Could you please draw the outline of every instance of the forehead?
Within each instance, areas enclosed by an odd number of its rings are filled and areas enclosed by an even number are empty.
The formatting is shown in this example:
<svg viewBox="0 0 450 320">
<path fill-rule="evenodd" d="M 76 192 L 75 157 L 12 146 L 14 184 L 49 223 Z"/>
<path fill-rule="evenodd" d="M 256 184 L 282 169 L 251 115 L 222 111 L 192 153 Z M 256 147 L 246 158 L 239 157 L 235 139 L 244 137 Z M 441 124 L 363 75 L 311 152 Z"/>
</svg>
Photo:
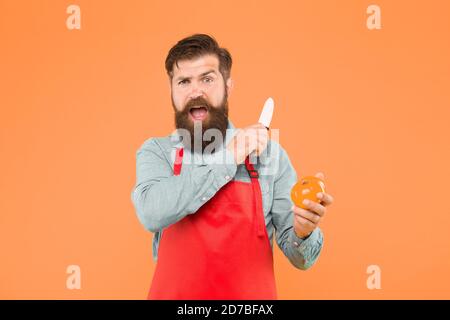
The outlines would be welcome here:
<svg viewBox="0 0 450 320">
<path fill-rule="evenodd" d="M 178 67 L 174 63 L 173 70 L 173 76 L 175 77 L 182 76 L 187 77 L 191 77 L 196 76 L 204 72 L 212 69 L 213 70 L 218 71 L 219 67 L 219 62 L 218 58 L 214 55 L 205 55 L 198 57 L 191 60 L 178 60 Z"/>
</svg>

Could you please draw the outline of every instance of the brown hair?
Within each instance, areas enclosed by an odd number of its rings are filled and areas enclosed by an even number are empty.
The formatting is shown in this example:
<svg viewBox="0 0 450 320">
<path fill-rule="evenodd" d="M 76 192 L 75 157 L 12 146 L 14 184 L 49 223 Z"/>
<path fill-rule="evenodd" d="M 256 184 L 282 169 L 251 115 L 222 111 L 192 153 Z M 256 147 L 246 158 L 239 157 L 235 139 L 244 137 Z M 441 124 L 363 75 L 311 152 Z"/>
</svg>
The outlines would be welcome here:
<svg viewBox="0 0 450 320">
<path fill-rule="evenodd" d="M 173 69 L 174 63 L 178 68 L 178 61 L 183 60 L 189 60 L 203 56 L 203 55 L 212 54 L 217 56 L 219 60 L 219 70 L 225 80 L 229 79 L 232 63 L 232 58 L 228 50 L 220 47 L 214 38 L 205 34 L 195 34 L 181 40 L 169 50 L 165 63 L 165 67 L 168 75 L 171 79 L 173 76 Z"/>
</svg>

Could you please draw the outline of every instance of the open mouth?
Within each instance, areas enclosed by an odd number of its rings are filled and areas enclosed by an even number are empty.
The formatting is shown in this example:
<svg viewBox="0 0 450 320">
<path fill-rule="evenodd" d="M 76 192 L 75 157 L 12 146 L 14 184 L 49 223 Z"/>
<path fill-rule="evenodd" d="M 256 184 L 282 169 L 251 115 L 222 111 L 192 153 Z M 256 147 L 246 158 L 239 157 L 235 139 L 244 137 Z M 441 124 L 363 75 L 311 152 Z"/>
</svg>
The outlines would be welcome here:
<svg viewBox="0 0 450 320">
<path fill-rule="evenodd" d="M 202 106 L 195 106 L 190 108 L 189 113 L 191 116 L 193 120 L 200 120 L 200 121 L 204 120 L 207 116 L 208 111 L 206 107 Z"/>
</svg>

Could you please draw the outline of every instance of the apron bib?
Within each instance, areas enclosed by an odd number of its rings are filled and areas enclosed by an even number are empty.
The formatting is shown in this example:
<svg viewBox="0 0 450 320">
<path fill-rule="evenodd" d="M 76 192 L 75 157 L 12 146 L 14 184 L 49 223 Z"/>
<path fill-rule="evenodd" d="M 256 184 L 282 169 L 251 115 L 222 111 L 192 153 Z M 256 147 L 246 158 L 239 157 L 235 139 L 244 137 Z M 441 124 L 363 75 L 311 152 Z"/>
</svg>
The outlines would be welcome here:
<svg viewBox="0 0 450 320">
<path fill-rule="evenodd" d="M 190 214 L 163 230 L 159 245 L 157 264 L 147 299 L 175 299 L 179 300 L 210 299 L 229 299 L 268 300 L 277 299 L 273 263 L 273 255 L 265 225 L 262 202 L 262 196 L 257 173 L 247 156 L 245 164 L 252 182 L 231 181 L 224 186 L 194 214 Z M 184 149 L 180 148 L 177 152 L 174 167 L 174 175 L 180 175 Z"/>
</svg>

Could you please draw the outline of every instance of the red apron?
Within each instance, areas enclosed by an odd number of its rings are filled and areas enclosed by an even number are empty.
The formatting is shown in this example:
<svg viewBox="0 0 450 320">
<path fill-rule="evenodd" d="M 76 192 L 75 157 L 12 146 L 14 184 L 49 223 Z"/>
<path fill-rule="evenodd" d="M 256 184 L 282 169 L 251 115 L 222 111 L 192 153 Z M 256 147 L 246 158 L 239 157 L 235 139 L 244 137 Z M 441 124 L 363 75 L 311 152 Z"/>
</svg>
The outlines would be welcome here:
<svg viewBox="0 0 450 320">
<path fill-rule="evenodd" d="M 265 225 L 262 202 L 262 196 L 257 173 L 247 156 L 245 164 L 251 178 L 251 182 L 231 181 L 224 186 L 194 214 L 190 214 L 163 230 L 159 245 L 157 265 L 147 299 L 181 299 L 185 300 L 204 299 L 277 299 L 273 265 L 273 255 Z M 178 175 L 181 169 L 183 149 L 178 149 L 174 167 L 174 174 Z"/>
</svg>

